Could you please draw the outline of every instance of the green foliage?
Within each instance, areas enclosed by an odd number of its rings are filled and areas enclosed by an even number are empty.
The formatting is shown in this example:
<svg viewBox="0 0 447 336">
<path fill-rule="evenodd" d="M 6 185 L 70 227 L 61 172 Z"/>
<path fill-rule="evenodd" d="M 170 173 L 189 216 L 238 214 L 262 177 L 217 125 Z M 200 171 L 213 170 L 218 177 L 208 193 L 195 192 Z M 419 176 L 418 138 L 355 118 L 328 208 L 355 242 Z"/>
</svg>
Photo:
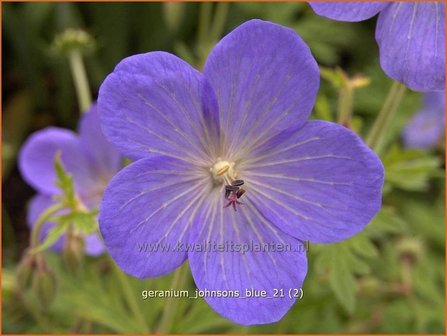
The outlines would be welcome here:
<svg viewBox="0 0 447 336">
<path fill-rule="evenodd" d="M 55 185 L 62 191 L 62 195 L 58 196 L 58 200 L 64 205 L 70 209 L 76 209 L 77 203 L 72 176 L 66 172 L 61 160 L 61 153 L 59 152 L 55 154 L 54 162 L 54 166 L 56 174 L 57 179 Z"/>
<path fill-rule="evenodd" d="M 68 225 L 73 224 L 76 231 L 82 233 L 83 235 L 87 235 L 91 234 L 96 231 L 97 227 L 97 221 L 96 219 L 98 210 L 95 209 L 90 211 L 86 211 L 84 210 L 54 217 L 53 216 L 53 220 L 61 225 Z"/>
<path fill-rule="evenodd" d="M 424 191 L 428 186 L 431 178 L 442 175 L 439 169 L 441 162 L 440 158 L 426 151 L 406 149 L 407 150 L 402 149 L 397 145 L 393 145 L 383 158 L 383 163 L 385 168 L 387 188 L 396 187 L 411 191 Z"/>
<path fill-rule="evenodd" d="M 335 296 L 341 305 L 345 308 L 348 313 L 353 313 L 356 303 L 356 283 L 355 279 L 356 275 L 364 275 L 370 273 L 370 267 L 367 260 L 378 257 L 378 250 L 365 234 L 361 234 L 342 243 L 329 245 L 322 247 L 316 257 L 315 266 L 316 271 L 321 274 L 325 274 L 329 279 L 329 284 Z"/>
<path fill-rule="evenodd" d="M 68 213 L 52 215 L 49 221 L 55 224 L 48 232 L 44 240 L 35 250 L 35 252 L 41 252 L 53 245 L 56 241 L 70 230 L 83 236 L 87 236 L 97 231 L 97 209 L 88 210 L 83 206 L 75 192 L 75 190 L 72 176 L 65 170 L 61 160 L 61 153 L 56 153 L 54 160 L 54 166 L 57 179 L 54 184 L 63 192 L 55 197 L 56 201 L 62 206 L 63 211 Z"/>
<path fill-rule="evenodd" d="M 41 252 L 47 249 L 55 243 L 61 236 L 65 234 L 69 227 L 71 223 L 69 222 L 61 222 L 59 223 L 58 223 L 48 231 L 48 233 L 43 242 L 36 248 L 35 252 Z"/>
</svg>

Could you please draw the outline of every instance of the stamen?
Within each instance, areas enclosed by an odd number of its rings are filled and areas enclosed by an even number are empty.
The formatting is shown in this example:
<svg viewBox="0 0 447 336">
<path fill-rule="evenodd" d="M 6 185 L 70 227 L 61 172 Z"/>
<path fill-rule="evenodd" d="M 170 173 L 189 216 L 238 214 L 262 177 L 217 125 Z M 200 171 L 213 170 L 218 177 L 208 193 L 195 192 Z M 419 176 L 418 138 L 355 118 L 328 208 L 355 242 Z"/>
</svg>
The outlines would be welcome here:
<svg viewBox="0 0 447 336">
<path fill-rule="evenodd" d="M 211 167 L 210 166 L 210 171 L 214 179 L 215 184 L 222 184 L 222 188 L 224 191 L 224 196 L 228 203 L 223 207 L 226 208 L 232 206 L 235 212 L 237 209 L 237 205 L 241 205 L 244 204 L 237 199 L 241 198 L 244 195 L 245 191 L 244 189 L 240 188 L 244 183 L 244 181 L 240 179 L 236 179 L 237 173 L 234 168 L 235 162 L 229 162 L 220 158 L 218 158 L 216 163 Z"/>
<path fill-rule="evenodd" d="M 230 167 L 228 165 L 226 166 L 225 166 L 219 170 L 218 169 L 217 174 L 218 176 L 222 175 L 227 172 Z"/>
<path fill-rule="evenodd" d="M 244 184 L 244 180 L 236 180 L 231 183 L 231 185 L 227 184 L 225 187 L 225 197 L 229 202 L 223 207 L 225 208 L 229 207 L 231 204 L 233 207 L 234 211 L 237 211 L 236 205 L 242 205 L 243 203 L 238 201 L 238 200 L 245 192 L 246 191 L 238 186 L 240 186 Z"/>
<path fill-rule="evenodd" d="M 235 180 L 230 184 L 233 186 L 242 186 L 244 183 L 244 181 L 242 180 Z"/>
<path fill-rule="evenodd" d="M 236 193 L 238 200 L 246 191 L 244 189 L 239 189 Z"/>
<path fill-rule="evenodd" d="M 230 180 L 234 180 L 237 174 L 234 170 L 234 162 L 229 162 L 220 158 L 218 158 L 216 163 L 211 167 L 210 166 L 210 171 L 216 181 L 223 181 L 227 182 L 228 178 Z"/>
</svg>

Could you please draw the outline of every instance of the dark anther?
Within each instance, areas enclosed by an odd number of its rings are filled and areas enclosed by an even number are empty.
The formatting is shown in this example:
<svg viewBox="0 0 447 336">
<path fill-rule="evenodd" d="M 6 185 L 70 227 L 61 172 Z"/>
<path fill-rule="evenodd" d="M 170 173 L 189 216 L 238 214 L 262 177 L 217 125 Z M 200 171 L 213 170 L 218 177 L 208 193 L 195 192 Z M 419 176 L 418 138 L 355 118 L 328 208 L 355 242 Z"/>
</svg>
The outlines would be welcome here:
<svg viewBox="0 0 447 336">
<path fill-rule="evenodd" d="M 236 186 L 226 185 L 225 188 L 225 198 L 228 199 L 228 198 L 232 192 L 237 192 L 239 189 L 240 188 Z"/>
<path fill-rule="evenodd" d="M 236 180 L 231 183 L 231 185 L 225 185 L 225 197 L 228 201 L 228 203 L 223 207 L 226 208 L 232 206 L 235 212 L 236 211 L 237 211 L 236 205 L 240 205 L 244 204 L 240 202 L 237 200 L 245 193 L 245 189 L 239 188 L 244 184 L 244 180 Z"/>
<path fill-rule="evenodd" d="M 232 182 L 231 185 L 234 186 L 241 186 L 245 183 L 244 182 L 243 180 L 236 180 Z"/>
<path fill-rule="evenodd" d="M 246 191 L 244 189 L 240 188 L 236 193 L 238 200 Z"/>
<path fill-rule="evenodd" d="M 238 186 L 226 185 L 225 188 L 225 190 L 232 192 L 239 190 L 239 187 Z"/>
</svg>

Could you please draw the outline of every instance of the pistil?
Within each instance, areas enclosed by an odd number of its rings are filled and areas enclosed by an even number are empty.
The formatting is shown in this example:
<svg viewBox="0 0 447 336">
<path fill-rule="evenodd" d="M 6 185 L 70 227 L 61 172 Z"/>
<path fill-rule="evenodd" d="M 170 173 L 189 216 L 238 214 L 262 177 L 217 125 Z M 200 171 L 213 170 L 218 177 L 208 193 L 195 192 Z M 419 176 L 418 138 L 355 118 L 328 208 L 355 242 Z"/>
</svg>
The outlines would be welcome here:
<svg viewBox="0 0 447 336">
<path fill-rule="evenodd" d="M 237 173 L 234 167 L 235 163 L 224 160 L 218 158 L 216 163 L 211 167 L 210 166 L 210 171 L 216 183 L 221 183 L 224 190 L 224 196 L 228 203 L 224 207 L 226 208 L 232 206 L 235 212 L 237 210 L 236 205 L 244 204 L 238 200 L 246 191 L 240 187 L 244 184 L 244 181 L 240 179 L 236 179 Z"/>
</svg>

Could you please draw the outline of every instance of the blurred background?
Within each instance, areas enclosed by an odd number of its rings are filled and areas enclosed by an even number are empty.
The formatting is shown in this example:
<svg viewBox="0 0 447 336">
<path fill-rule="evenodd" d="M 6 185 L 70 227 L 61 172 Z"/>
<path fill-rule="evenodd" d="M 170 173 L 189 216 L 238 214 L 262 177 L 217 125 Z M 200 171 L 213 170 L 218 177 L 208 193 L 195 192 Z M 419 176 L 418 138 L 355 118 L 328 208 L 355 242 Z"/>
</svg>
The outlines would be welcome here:
<svg viewBox="0 0 447 336">
<path fill-rule="evenodd" d="M 445 333 L 445 210 L 444 141 L 429 149 L 408 149 L 402 143 L 401 134 L 409 120 L 422 106 L 423 94 L 407 90 L 394 120 L 384 139 L 380 155 L 386 170 L 383 209 L 361 234 L 342 243 L 326 245 L 309 245 L 309 271 L 303 287 L 304 295 L 279 323 L 263 326 L 241 327 L 219 316 L 203 300 L 173 299 L 142 299 L 141 290 L 172 288 L 173 275 L 143 281 L 126 276 L 113 266 L 107 256 L 86 257 L 79 272 L 70 271 L 59 254 L 49 251 L 44 254 L 56 280 L 50 291 L 51 300 L 40 302 L 31 292 L 20 289 L 16 277 L 17 267 L 29 242 L 29 229 L 26 222 L 27 203 L 36 192 L 23 181 L 17 167 L 17 156 L 24 141 L 33 132 L 51 125 L 76 129 L 80 114 L 67 54 L 54 39 L 69 28 L 80 28 L 91 36 L 91 43 L 81 48 L 92 95 L 96 97 L 101 82 L 121 59 L 132 54 L 161 50 L 172 52 L 200 69 L 210 49 L 220 38 L 242 22 L 254 18 L 269 20 L 292 28 L 305 40 L 321 67 L 322 79 L 313 118 L 335 121 L 349 96 L 352 114 L 348 125 L 364 138 L 383 104 L 393 81 L 383 73 L 378 62 L 378 50 L 374 37 L 376 18 L 358 23 L 337 22 L 318 17 L 306 3 L 2 3 L 2 10 L 2 202 L 2 333 L 153 333 L 166 306 L 177 306 L 165 332 L 177 333 Z M 179 289 L 194 289 L 194 282 L 189 274 Z M 184 272 L 189 272 L 189 265 L 183 265 Z"/>
</svg>

